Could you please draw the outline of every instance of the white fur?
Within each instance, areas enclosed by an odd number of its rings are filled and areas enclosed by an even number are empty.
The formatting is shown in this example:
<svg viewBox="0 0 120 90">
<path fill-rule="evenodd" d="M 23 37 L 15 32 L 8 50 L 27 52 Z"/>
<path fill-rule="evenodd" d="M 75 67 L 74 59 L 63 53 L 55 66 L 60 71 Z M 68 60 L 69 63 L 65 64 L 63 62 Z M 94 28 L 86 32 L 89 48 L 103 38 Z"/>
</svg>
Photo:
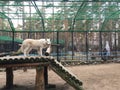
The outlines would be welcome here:
<svg viewBox="0 0 120 90">
<path fill-rule="evenodd" d="M 21 48 L 21 50 L 24 54 L 24 56 L 28 56 L 30 51 L 33 49 L 36 49 L 39 55 L 42 56 L 42 50 L 43 48 L 47 48 L 50 47 L 48 46 L 52 44 L 51 43 L 50 39 L 37 39 L 39 40 L 31 39 L 25 39 L 22 44 L 20 50 Z"/>
</svg>

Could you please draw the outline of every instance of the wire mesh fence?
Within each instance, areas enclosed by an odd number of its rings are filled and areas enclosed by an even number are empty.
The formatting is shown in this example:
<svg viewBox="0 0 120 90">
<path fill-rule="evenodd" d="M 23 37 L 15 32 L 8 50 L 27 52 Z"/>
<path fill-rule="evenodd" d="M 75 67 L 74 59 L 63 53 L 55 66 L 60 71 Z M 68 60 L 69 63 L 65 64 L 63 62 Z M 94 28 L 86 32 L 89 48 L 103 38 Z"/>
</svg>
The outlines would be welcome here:
<svg viewBox="0 0 120 90">
<path fill-rule="evenodd" d="M 7 52 L 16 51 L 20 48 L 19 44 L 21 44 L 23 40 L 28 38 L 35 39 L 46 38 L 50 38 L 53 44 L 59 44 L 59 46 L 52 46 L 52 50 L 51 55 L 56 57 L 57 59 L 64 60 L 79 60 L 77 61 L 84 60 L 98 60 L 109 59 L 118 60 L 120 55 L 119 53 L 120 49 L 119 47 L 120 45 L 120 29 L 119 31 L 120 25 L 119 26 L 120 20 L 119 21 L 120 15 L 119 16 L 120 10 L 119 11 L 120 6 L 120 2 L 112 1 L 112 0 L 107 1 L 103 0 L 99 1 L 85 0 L 61 1 L 62 0 L 53 1 L 55 0 L 45 1 L 40 0 L 38 1 L 33 0 L 23 1 L 25 0 L 17 1 L 3 1 L 1 0 L 0 3 L 0 53 Z M 105 52 L 104 50 L 106 47 L 107 51 Z M 36 55 L 36 51 L 33 52 L 32 56 L 35 52 Z"/>
</svg>

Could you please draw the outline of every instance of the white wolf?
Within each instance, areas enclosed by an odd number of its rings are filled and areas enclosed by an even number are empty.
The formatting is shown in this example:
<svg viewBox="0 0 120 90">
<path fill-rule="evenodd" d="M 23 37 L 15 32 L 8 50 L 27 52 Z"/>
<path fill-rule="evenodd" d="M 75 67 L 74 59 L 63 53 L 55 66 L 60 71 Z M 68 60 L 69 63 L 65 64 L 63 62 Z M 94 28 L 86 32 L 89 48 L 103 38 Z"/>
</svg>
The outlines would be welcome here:
<svg viewBox="0 0 120 90">
<path fill-rule="evenodd" d="M 51 42 L 50 39 L 37 39 L 39 40 L 31 39 L 25 39 L 22 43 L 20 49 L 21 52 L 24 53 L 24 56 L 28 56 L 30 51 L 33 49 L 36 49 L 39 55 L 42 56 L 43 54 L 42 53 L 42 49 L 45 48 L 49 48 L 47 47 L 51 46 Z"/>
</svg>

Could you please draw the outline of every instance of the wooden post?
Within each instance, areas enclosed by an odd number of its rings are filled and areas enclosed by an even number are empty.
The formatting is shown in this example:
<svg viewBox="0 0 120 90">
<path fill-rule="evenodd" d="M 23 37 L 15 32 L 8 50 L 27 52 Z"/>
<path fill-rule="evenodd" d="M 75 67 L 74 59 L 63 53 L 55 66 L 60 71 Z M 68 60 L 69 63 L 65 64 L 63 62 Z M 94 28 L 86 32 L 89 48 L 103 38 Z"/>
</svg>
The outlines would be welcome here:
<svg viewBox="0 0 120 90">
<path fill-rule="evenodd" d="M 35 86 L 35 90 L 45 90 L 44 75 L 44 67 L 37 67 L 36 70 L 36 79 Z"/>
<path fill-rule="evenodd" d="M 13 71 L 12 67 L 8 67 L 10 68 L 6 68 L 6 88 L 10 89 L 11 88 L 13 87 Z"/>
<path fill-rule="evenodd" d="M 48 86 L 48 66 L 44 66 L 44 78 L 45 86 Z"/>
</svg>

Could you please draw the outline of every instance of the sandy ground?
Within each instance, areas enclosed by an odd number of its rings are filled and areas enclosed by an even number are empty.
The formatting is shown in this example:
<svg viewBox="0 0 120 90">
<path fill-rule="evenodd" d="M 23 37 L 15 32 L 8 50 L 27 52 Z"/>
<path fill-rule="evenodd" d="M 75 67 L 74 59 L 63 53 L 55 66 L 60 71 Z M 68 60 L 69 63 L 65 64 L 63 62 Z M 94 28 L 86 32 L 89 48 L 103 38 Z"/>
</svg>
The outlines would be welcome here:
<svg viewBox="0 0 120 90">
<path fill-rule="evenodd" d="M 84 90 L 120 90 L 120 64 L 110 63 L 112 64 L 108 64 L 92 65 L 83 65 L 79 66 L 65 67 L 68 69 L 72 72 L 83 82 L 83 86 Z M 28 69 L 28 71 L 27 72 L 23 72 L 23 70 L 18 70 L 14 71 L 14 84 L 17 86 L 13 89 L 10 90 L 34 90 L 35 81 L 35 77 L 36 73 L 35 69 Z M 56 88 L 54 89 L 45 89 L 48 90 L 75 90 L 70 86 L 63 80 L 51 70 L 50 70 L 48 74 L 49 74 L 49 83 L 51 84 L 55 84 L 56 86 Z M 5 73 L 6 72 L 0 72 L 0 90 L 7 90 L 2 88 L 6 85 L 5 84 L 6 78 Z"/>
</svg>

